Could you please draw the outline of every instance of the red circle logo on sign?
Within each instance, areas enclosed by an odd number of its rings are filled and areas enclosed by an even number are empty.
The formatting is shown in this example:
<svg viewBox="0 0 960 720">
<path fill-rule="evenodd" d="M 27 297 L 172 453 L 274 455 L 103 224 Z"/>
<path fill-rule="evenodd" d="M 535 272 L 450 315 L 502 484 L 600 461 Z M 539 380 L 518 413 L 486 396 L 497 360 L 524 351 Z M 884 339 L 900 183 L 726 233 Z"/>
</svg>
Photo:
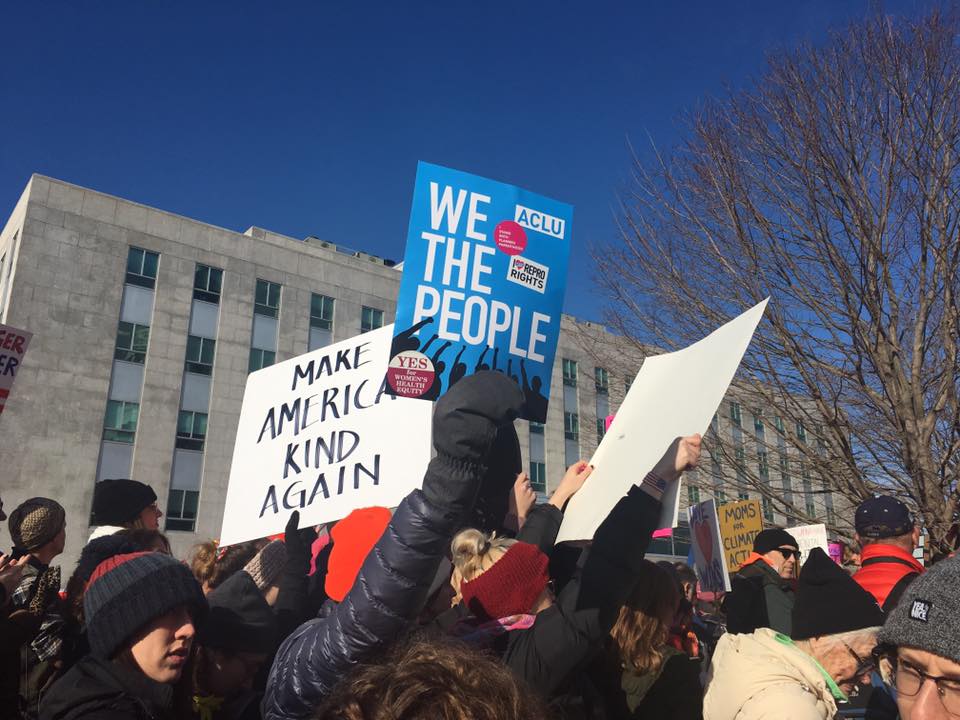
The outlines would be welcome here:
<svg viewBox="0 0 960 720">
<path fill-rule="evenodd" d="M 398 396 L 409 397 L 421 397 L 432 387 L 435 377 L 433 362 L 425 355 L 416 351 L 411 350 L 399 353 L 390 360 L 387 375 L 388 383 Z"/>
<path fill-rule="evenodd" d="M 527 243 L 527 238 L 524 228 L 515 221 L 505 220 L 497 224 L 494 231 L 494 237 L 496 244 L 500 250 L 509 255 L 517 255 L 521 253 L 525 250 Z"/>
</svg>

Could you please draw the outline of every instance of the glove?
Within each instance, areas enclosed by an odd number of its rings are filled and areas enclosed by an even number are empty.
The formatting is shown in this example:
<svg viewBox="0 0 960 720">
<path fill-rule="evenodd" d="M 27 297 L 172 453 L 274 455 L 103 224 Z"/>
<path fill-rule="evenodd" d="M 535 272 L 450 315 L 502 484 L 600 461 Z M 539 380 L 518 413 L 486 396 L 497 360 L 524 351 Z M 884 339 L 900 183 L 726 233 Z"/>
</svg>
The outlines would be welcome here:
<svg viewBox="0 0 960 720">
<path fill-rule="evenodd" d="M 306 575 L 309 569 L 313 543 L 317 538 L 317 534 L 313 526 L 308 526 L 302 530 L 298 530 L 299 520 L 299 511 L 295 510 L 291 515 L 285 529 L 284 539 L 287 552 L 288 568 L 296 568 L 298 574 Z"/>
<path fill-rule="evenodd" d="M 454 385 L 436 404 L 433 421 L 434 446 L 438 452 L 468 462 L 485 463 L 500 426 L 513 421 L 520 413 L 524 405 L 524 396 L 517 383 L 502 373 L 491 371 L 480 371 L 466 377 Z"/>
</svg>

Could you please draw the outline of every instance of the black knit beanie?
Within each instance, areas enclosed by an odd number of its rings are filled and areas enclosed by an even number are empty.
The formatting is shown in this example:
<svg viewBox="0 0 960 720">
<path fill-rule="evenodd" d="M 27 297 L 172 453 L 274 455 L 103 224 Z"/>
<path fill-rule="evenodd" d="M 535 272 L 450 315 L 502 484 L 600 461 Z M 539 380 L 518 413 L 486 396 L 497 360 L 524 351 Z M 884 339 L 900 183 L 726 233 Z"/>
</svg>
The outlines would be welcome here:
<svg viewBox="0 0 960 720">
<path fill-rule="evenodd" d="M 272 609 L 250 575 L 244 571 L 237 571 L 208 595 L 209 611 L 198 628 L 198 640 L 203 646 L 222 650 L 269 654 L 276 648 L 278 631 L 277 621 Z"/>
<path fill-rule="evenodd" d="M 131 479 L 105 479 L 95 484 L 93 507 L 93 525 L 112 525 L 121 526 L 136 519 L 141 512 L 157 500 L 156 494 L 149 485 Z"/>
<path fill-rule="evenodd" d="M 884 622 L 884 614 L 874 597 L 856 582 L 820 548 L 816 547 L 810 553 L 800 572 L 795 602 L 792 614 L 792 638 L 799 640 L 881 626 Z"/>
<path fill-rule="evenodd" d="M 167 555 L 155 552 L 138 552 L 112 556 L 101 562 L 93 572 L 84 595 L 84 612 L 91 654 L 102 659 L 110 659 L 124 646 L 137 631 L 155 619 L 181 605 L 189 606 L 195 622 L 206 612 L 207 604 L 200 586 L 186 565 Z"/>
<path fill-rule="evenodd" d="M 761 531 L 754 537 L 753 551 L 761 555 L 784 546 L 790 546 L 795 548 L 799 548 L 798 542 L 790 533 L 783 529 L 779 528 L 772 528 Z"/>
</svg>

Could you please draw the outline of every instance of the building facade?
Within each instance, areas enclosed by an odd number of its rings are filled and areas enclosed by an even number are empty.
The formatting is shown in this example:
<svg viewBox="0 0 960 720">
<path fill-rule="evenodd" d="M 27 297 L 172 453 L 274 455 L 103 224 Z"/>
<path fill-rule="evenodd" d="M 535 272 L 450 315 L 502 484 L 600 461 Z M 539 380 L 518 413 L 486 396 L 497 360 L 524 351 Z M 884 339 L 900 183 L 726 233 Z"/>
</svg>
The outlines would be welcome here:
<svg viewBox="0 0 960 720">
<path fill-rule="evenodd" d="M 154 487 L 165 515 L 161 522 L 178 556 L 184 557 L 193 543 L 218 535 L 244 386 L 248 372 L 392 322 L 401 272 L 392 262 L 310 237 L 302 241 L 252 227 L 241 234 L 36 174 L 32 177 L 0 234 L 0 322 L 33 332 L 33 339 L 0 423 L 0 491 L 7 509 L 36 494 L 57 498 L 68 511 L 68 542 L 63 564 L 71 567 L 87 537 L 94 482 L 105 477 L 133 477 Z M 530 476 L 539 493 L 548 494 L 571 462 L 591 456 L 603 434 L 605 417 L 616 410 L 642 361 L 643 352 L 598 325 L 563 316 L 546 424 L 516 423 Z M 734 388 L 715 419 L 714 432 L 740 433 L 744 462 L 757 462 L 759 471 L 825 519 L 832 503 L 791 472 L 789 459 L 773 460 L 760 451 L 759 433 L 787 432 L 775 415 L 740 402 Z M 737 477 L 730 462 L 706 457 L 704 467 L 689 476 L 683 502 L 734 497 Z M 686 555 L 684 528 L 660 551 Z M 784 523 L 786 518 L 764 505 L 770 523 Z"/>
</svg>

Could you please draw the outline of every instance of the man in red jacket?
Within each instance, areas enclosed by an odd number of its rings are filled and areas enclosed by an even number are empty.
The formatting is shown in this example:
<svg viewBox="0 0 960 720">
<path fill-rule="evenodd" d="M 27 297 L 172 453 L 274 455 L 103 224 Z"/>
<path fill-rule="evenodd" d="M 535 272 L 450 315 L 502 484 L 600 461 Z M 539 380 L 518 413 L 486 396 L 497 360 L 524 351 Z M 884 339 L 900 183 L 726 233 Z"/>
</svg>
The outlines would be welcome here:
<svg viewBox="0 0 960 720">
<path fill-rule="evenodd" d="M 919 542 L 919 529 L 915 524 L 907 506 L 895 498 L 888 496 L 879 496 L 864 501 L 857 509 L 855 516 L 855 537 L 862 547 L 861 569 L 852 576 L 862 587 L 873 595 L 886 613 L 895 607 L 906 587 L 917 577 L 924 572 L 924 567 L 911 555 Z"/>
</svg>

